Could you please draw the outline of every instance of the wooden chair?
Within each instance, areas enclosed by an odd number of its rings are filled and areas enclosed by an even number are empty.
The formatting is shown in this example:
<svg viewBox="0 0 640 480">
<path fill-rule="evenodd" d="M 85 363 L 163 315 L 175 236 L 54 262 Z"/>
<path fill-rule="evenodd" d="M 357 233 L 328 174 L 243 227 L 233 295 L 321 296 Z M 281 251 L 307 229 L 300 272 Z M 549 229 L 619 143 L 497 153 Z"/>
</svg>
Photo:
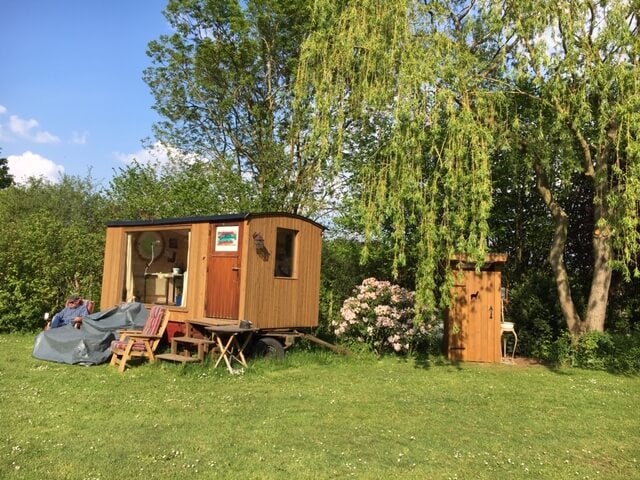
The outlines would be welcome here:
<svg viewBox="0 0 640 480">
<path fill-rule="evenodd" d="M 156 305 L 151 310 L 144 326 L 143 330 L 127 330 L 119 331 L 121 339 L 112 341 L 111 346 L 112 356 L 110 364 L 119 366 L 118 373 L 123 373 L 129 361 L 133 358 L 147 358 L 151 363 L 155 362 L 155 357 L 154 353 L 164 333 L 168 323 L 169 315 L 169 310 L 161 306 Z"/>
</svg>

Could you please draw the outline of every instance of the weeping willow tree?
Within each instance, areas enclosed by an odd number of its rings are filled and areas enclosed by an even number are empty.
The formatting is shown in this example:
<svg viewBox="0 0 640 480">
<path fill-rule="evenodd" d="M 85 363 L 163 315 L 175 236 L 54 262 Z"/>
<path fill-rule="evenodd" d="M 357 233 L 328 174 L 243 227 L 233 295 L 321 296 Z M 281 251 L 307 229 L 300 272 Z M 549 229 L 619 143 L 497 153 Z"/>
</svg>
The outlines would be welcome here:
<svg viewBox="0 0 640 480">
<path fill-rule="evenodd" d="M 322 147 L 326 156 L 345 163 L 352 150 L 345 151 L 344 144 L 355 145 L 362 129 L 367 127 L 376 134 L 367 136 L 368 142 L 377 142 L 368 157 L 362 157 L 355 170 L 363 189 L 360 206 L 365 223 L 365 236 L 367 241 L 382 234 L 380 227 L 390 218 L 393 225 L 394 264 L 396 268 L 405 262 L 406 229 L 413 226 L 418 230 L 420 258 L 416 276 L 418 299 L 422 306 L 434 306 L 440 269 L 454 254 L 465 253 L 479 260 L 485 258 L 489 218 L 492 203 L 490 157 L 495 144 L 499 142 L 494 125 L 503 97 L 503 93 L 487 87 L 482 72 L 499 64 L 490 60 L 505 48 L 505 42 L 474 44 L 480 37 L 499 38 L 500 32 L 494 19 L 498 12 L 489 10 L 472 21 L 464 21 L 465 14 L 461 9 L 453 19 L 446 3 L 425 4 L 403 1 L 358 1 L 342 7 L 331 2 L 317 4 L 316 16 L 319 28 L 303 47 L 298 75 L 297 96 L 303 106 L 316 110 L 310 133 Z"/>
<path fill-rule="evenodd" d="M 617 265 L 629 276 L 632 271 L 638 276 L 638 201 L 640 190 L 638 28 L 637 10 L 629 1 L 589 2 L 517 0 L 513 2 L 465 1 L 364 0 L 345 2 L 318 0 L 314 8 L 316 32 L 303 44 L 296 91 L 301 119 L 313 110 L 312 125 L 298 125 L 332 162 L 351 169 L 363 189 L 359 204 L 364 220 L 367 241 L 382 234 L 380 226 L 389 221 L 393 224 L 394 266 L 404 263 L 407 228 L 417 228 L 420 237 L 417 288 L 420 306 L 434 306 L 438 288 L 447 290 L 453 277 L 437 275 L 455 254 L 464 254 L 480 262 L 487 251 L 488 221 L 492 205 L 492 161 L 522 162 L 537 180 L 538 190 L 555 224 L 549 258 L 567 324 L 573 333 L 603 329 L 612 268 Z M 594 186 L 593 290 L 583 318 L 573 305 L 564 255 L 568 215 L 560 203 L 561 193 L 571 190 L 571 177 L 577 172 L 588 177 Z"/>
</svg>

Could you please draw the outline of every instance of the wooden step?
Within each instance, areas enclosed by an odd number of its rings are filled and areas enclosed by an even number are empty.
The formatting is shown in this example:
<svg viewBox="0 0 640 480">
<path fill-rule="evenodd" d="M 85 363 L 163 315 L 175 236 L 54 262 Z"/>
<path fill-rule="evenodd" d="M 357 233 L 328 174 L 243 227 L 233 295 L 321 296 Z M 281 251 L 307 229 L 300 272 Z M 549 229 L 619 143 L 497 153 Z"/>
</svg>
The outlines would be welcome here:
<svg viewBox="0 0 640 480">
<path fill-rule="evenodd" d="M 179 343 L 185 343 L 195 345 L 208 345 L 216 343 L 213 340 L 204 338 L 199 338 L 183 336 L 184 337 L 173 337 L 172 341 Z"/>
<path fill-rule="evenodd" d="M 183 363 L 194 362 L 201 362 L 201 360 L 197 357 L 186 356 L 177 354 L 169 353 L 165 353 L 161 354 L 154 355 L 156 359 L 179 362 Z"/>
<path fill-rule="evenodd" d="M 171 343 L 171 354 L 170 352 L 171 358 L 166 360 L 187 362 L 186 361 L 194 362 L 193 361 L 202 362 L 209 351 L 210 345 L 214 345 L 215 341 L 205 338 L 198 338 L 186 336 L 182 336 L 180 337 L 173 337 Z M 192 360 L 185 360 L 187 361 L 175 357 L 191 358 L 187 349 L 185 347 L 185 355 L 181 355 L 178 353 L 180 344 L 186 344 L 197 347 L 197 356 Z"/>
</svg>

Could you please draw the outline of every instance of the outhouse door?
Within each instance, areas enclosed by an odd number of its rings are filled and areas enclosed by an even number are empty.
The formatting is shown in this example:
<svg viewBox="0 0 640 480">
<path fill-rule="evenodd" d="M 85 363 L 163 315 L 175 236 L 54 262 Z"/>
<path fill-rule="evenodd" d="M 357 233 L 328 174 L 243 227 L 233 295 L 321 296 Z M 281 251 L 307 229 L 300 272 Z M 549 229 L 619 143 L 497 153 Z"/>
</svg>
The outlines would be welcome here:
<svg viewBox="0 0 640 480">
<path fill-rule="evenodd" d="M 240 280 L 242 233 L 242 223 L 231 223 L 227 224 L 211 224 L 208 257 L 208 263 L 206 295 L 206 316 L 215 318 L 238 319 L 239 312 Z"/>
<path fill-rule="evenodd" d="M 500 273 L 490 271 L 464 271 L 464 282 L 454 285 L 452 304 L 449 314 L 448 335 L 448 355 L 451 360 L 489 362 L 499 362 L 501 357 L 500 346 Z"/>
</svg>

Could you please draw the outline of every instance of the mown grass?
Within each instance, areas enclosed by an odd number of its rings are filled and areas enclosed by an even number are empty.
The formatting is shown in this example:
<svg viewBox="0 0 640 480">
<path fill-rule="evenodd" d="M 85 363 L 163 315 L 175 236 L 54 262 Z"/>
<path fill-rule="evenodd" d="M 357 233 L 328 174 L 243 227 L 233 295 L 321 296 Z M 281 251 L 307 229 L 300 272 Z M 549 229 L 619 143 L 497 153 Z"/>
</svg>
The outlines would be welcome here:
<svg viewBox="0 0 640 480">
<path fill-rule="evenodd" d="M 538 366 L 482 365 L 425 365 L 417 362 L 357 355 L 343 357 L 327 351 L 291 351 L 283 364 L 256 360 L 242 376 L 230 376 L 225 369 L 199 365 L 184 366 L 165 363 L 138 366 L 119 376 L 110 366 L 80 367 L 39 361 L 31 357 L 32 335 L 0 335 L 0 478 L 18 479 L 197 478 L 253 479 L 289 478 L 304 479 L 354 478 L 371 479 L 483 479 L 522 478 L 547 479 L 640 478 L 640 422 L 637 412 L 640 389 L 640 378 L 573 369 L 554 371 Z"/>
</svg>

